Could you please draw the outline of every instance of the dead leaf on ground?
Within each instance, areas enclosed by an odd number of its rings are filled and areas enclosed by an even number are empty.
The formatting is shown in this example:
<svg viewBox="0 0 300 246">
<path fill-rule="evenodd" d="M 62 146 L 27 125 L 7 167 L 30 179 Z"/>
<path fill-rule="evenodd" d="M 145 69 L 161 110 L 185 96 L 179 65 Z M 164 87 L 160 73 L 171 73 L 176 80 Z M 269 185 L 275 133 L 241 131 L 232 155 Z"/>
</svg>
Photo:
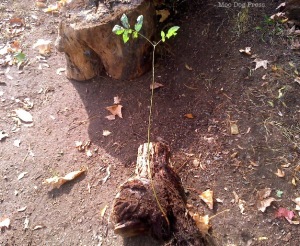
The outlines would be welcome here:
<svg viewBox="0 0 300 246">
<path fill-rule="evenodd" d="M 276 199 L 272 197 L 270 197 L 271 193 L 271 188 L 264 188 L 266 189 L 259 190 L 257 193 L 257 199 L 256 203 L 257 209 L 261 211 L 261 212 L 265 212 L 266 208 L 270 206 L 273 201 L 276 201 Z"/>
<path fill-rule="evenodd" d="M 244 49 L 240 49 L 239 51 L 240 53 L 244 53 L 248 55 L 251 55 L 251 47 L 247 47 Z"/>
<path fill-rule="evenodd" d="M 33 231 L 38 230 L 46 227 L 43 225 L 37 225 L 31 230 Z"/>
<path fill-rule="evenodd" d="M 107 181 L 110 176 L 110 166 L 108 166 L 106 170 L 107 175 L 102 179 L 102 184 L 103 184 Z"/>
<path fill-rule="evenodd" d="M 113 115 L 106 116 L 106 118 L 110 120 L 114 120 L 115 118 L 115 116 L 120 116 L 118 117 L 123 118 L 122 115 L 122 107 L 124 106 L 120 105 L 114 105 L 112 106 L 106 107 L 106 109 Z"/>
<path fill-rule="evenodd" d="M 209 222 L 210 222 L 209 217 L 208 215 L 202 216 L 199 215 L 199 213 L 190 213 L 190 214 L 195 222 L 198 229 L 203 236 L 207 235 L 209 230 L 211 226 Z"/>
<path fill-rule="evenodd" d="M 296 77 L 294 81 L 300 85 L 300 77 Z"/>
<path fill-rule="evenodd" d="M 107 130 L 103 130 L 103 136 L 108 136 L 112 133 L 111 132 Z"/>
<path fill-rule="evenodd" d="M 300 197 L 298 197 L 296 198 L 292 201 L 296 203 L 296 207 L 295 210 L 300 211 Z"/>
<path fill-rule="evenodd" d="M 85 152 L 87 156 L 88 157 L 92 157 L 93 155 L 91 150 L 87 149 Z"/>
<path fill-rule="evenodd" d="M 291 220 L 295 217 L 295 213 L 294 212 L 282 207 L 281 207 L 276 211 L 275 216 L 277 218 L 279 218 L 283 217 L 291 224 L 296 224 L 296 225 L 300 223 L 299 221 L 295 221 Z"/>
<path fill-rule="evenodd" d="M 13 145 L 16 147 L 20 147 L 21 141 L 20 139 L 16 139 L 15 141 L 14 139 Z"/>
<path fill-rule="evenodd" d="M 17 209 L 18 212 L 22 212 L 26 210 L 27 208 L 27 206 Z"/>
<path fill-rule="evenodd" d="M 9 228 L 10 224 L 10 219 L 8 218 L 1 218 L 0 221 L 0 230 L 2 230 L 4 228 Z"/>
<path fill-rule="evenodd" d="M 56 70 L 56 74 L 61 75 L 62 75 L 62 73 L 66 71 L 66 68 L 59 68 Z"/>
<path fill-rule="evenodd" d="M 30 218 L 26 217 L 23 224 L 24 224 L 24 230 L 27 230 L 29 227 L 29 219 Z"/>
<path fill-rule="evenodd" d="M 6 131 L 0 131 L 0 141 L 8 137 L 10 136 L 4 132 Z"/>
<path fill-rule="evenodd" d="M 189 119 L 194 119 L 194 115 L 190 113 L 186 114 L 184 116 Z"/>
<path fill-rule="evenodd" d="M 14 110 L 18 118 L 24 122 L 29 123 L 33 122 L 33 118 L 31 114 L 27 111 L 21 108 Z"/>
<path fill-rule="evenodd" d="M 150 88 L 150 90 L 159 88 L 165 86 L 163 84 L 156 82 L 153 83 L 155 84 L 151 83 Z"/>
<path fill-rule="evenodd" d="M 277 173 L 276 171 L 275 175 L 281 178 L 285 176 L 285 172 L 283 170 L 279 169 L 277 169 Z"/>
<path fill-rule="evenodd" d="M 115 118 L 115 115 L 108 115 L 110 116 L 106 116 L 105 118 L 111 121 L 111 120 L 115 120 L 116 116 Z"/>
<path fill-rule="evenodd" d="M 230 129 L 231 135 L 238 135 L 239 133 L 238 125 L 235 123 L 231 122 L 230 125 Z"/>
<path fill-rule="evenodd" d="M 193 69 L 193 68 L 189 66 L 189 65 L 185 63 L 185 67 L 187 70 L 192 71 Z"/>
<path fill-rule="evenodd" d="M 120 104 L 121 100 L 121 97 L 120 99 L 117 95 L 115 98 L 114 96 L 114 104 Z"/>
<path fill-rule="evenodd" d="M 262 68 L 267 69 L 267 65 L 269 62 L 268 60 L 264 60 L 257 58 L 252 62 L 255 62 L 256 63 L 255 70 L 256 70 L 261 67 L 264 67 Z"/>
<path fill-rule="evenodd" d="M 33 46 L 34 49 L 38 49 L 40 54 L 43 55 L 48 55 L 51 51 L 51 41 L 49 40 L 39 39 Z"/>
<path fill-rule="evenodd" d="M 87 151 L 91 144 L 91 142 L 92 141 L 88 140 L 83 142 L 81 141 L 75 141 L 75 145 L 78 150 L 81 151 Z"/>
<path fill-rule="evenodd" d="M 48 184 L 52 185 L 53 188 L 58 188 L 65 183 L 75 179 L 76 178 L 83 174 L 87 170 L 84 168 L 78 171 L 74 171 L 69 173 L 63 177 L 55 176 L 47 179 L 42 183 L 44 184 Z"/>
<path fill-rule="evenodd" d="M 29 172 L 23 172 L 19 174 L 17 179 L 20 180 L 24 177 L 25 177 L 25 175 Z"/>
<path fill-rule="evenodd" d="M 210 209 L 213 209 L 213 191 L 212 191 L 209 189 L 205 191 L 198 196 L 207 204 Z"/>
<path fill-rule="evenodd" d="M 170 14 L 169 10 L 165 9 L 161 9 L 163 10 L 156 10 L 156 15 L 160 15 L 161 17 L 159 21 L 159 22 L 163 22 L 168 18 Z"/>
<path fill-rule="evenodd" d="M 101 218 L 103 218 L 108 207 L 108 205 L 106 205 L 101 209 L 100 214 Z"/>
</svg>

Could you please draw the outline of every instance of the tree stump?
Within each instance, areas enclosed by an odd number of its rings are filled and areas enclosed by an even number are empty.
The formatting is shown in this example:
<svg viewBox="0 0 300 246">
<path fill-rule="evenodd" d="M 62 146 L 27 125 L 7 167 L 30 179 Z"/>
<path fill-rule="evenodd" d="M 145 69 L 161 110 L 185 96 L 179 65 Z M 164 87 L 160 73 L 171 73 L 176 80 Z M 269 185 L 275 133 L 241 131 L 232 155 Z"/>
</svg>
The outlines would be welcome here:
<svg viewBox="0 0 300 246">
<path fill-rule="evenodd" d="M 66 69 L 66 74 L 67 78 L 81 81 L 90 79 L 98 75 L 104 68 L 108 75 L 115 79 L 132 79 L 140 76 L 151 68 L 151 46 L 147 41 L 141 38 L 131 40 L 124 45 L 122 38 L 112 33 L 113 26 L 120 23 L 120 18 L 124 12 L 128 17 L 132 29 L 139 15 L 144 15 L 144 21 L 141 33 L 150 39 L 153 38 L 155 31 L 155 10 L 153 5 L 153 1 L 145 0 L 114 0 L 98 1 L 94 1 L 98 7 L 90 3 L 91 1 L 74 0 L 71 6 L 65 6 L 74 9 L 69 9 L 59 26 L 58 37 L 56 41 L 56 47 L 60 52 L 64 52 L 67 64 Z"/>
<path fill-rule="evenodd" d="M 286 0 L 286 5 L 285 9 L 287 17 L 292 20 L 295 20 L 299 26 L 300 22 L 300 0 L 288 0 L 287 2 Z"/>
<path fill-rule="evenodd" d="M 147 168 L 148 152 L 148 145 L 147 143 L 139 147 L 135 173 L 136 177 L 128 179 L 125 183 L 121 185 L 119 193 L 116 195 L 112 211 L 112 218 L 115 233 L 125 237 L 129 237 L 142 234 L 149 234 L 156 239 L 160 241 L 167 241 L 171 239 L 171 242 L 167 245 L 196 245 L 194 246 L 204 245 L 204 241 L 199 232 L 194 221 L 187 211 L 186 204 L 186 198 L 184 190 L 179 177 L 169 164 L 170 152 L 168 146 L 162 143 L 149 144 L 150 158 L 150 165 L 152 178 L 150 178 Z M 155 192 L 153 191 L 151 183 L 152 181 Z M 159 208 L 157 200 L 159 201 L 161 208 Z M 168 220 L 164 217 L 163 210 Z M 154 195 L 156 193 L 157 201 Z"/>
</svg>

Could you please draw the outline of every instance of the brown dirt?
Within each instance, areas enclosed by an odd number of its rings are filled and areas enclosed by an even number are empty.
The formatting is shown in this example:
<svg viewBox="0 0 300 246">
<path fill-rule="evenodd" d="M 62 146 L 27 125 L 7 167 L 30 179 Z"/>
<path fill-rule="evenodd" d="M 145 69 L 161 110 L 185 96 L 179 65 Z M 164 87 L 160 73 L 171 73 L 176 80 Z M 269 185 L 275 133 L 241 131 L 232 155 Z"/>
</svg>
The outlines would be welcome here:
<svg viewBox="0 0 300 246">
<path fill-rule="evenodd" d="M 300 245 L 299 225 L 291 225 L 285 219 L 275 218 L 275 211 L 280 207 L 295 210 L 293 199 L 300 196 L 299 184 L 293 185 L 292 179 L 298 182 L 300 174 L 295 169 L 300 163 L 300 109 L 299 84 L 294 81 L 295 71 L 300 66 L 299 51 L 290 49 L 292 38 L 286 37 L 284 25 L 272 24 L 268 25 L 264 18 L 273 14 L 278 3 L 274 1 L 260 0 L 266 6 L 262 8 L 250 8 L 247 16 L 241 7 L 218 8 L 214 1 L 193 1 L 167 22 L 181 27 L 177 37 L 160 49 L 156 65 L 157 81 L 165 86 L 155 91 L 153 121 L 151 140 L 162 139 L 170 144 L 173 156 L 172 161 L 189 193 L 188 202 L 198 208 L 199 212 L 213 217 L 211 235 L 218 245 Z M 25 18 L 26 28 L 17 39 L 22 43 L 24 52 L 32 63 L 19 72 L 13 65 L 8 73 L 0 75 L 0 90 L 5 93 L 1 96 L 0 127 L 10 136 L 0 142 L 1 175 L 0 180 L 0 217 L 11 218 L 10 228 L 1 231 L 0 245 L 123 245 L 122 238 L 115 236 L 108 221 L 110 211 L 117 187 L 133 173 L 138 146 L 146 141 L 150 91 L 150 73 L 134 81 L 115 81 L 104 75 L 87 82 L 69 81 L 56 73 L 56 69 L 65 66 L 64 56 L 54 50 L 47 60 L 50 67 L 40 70 L 36 61 L 37 51 L 31 48 L 38 38 L 56 40 L 59 17 L 46 14 L 34 7 L 34 1 L 14 0 L 1 2 L 1 44 L 15 39 L 5 35 L 7 22 L 13 15 Z M 35 106 L 30 111 L 34 119 L 34 126 L 28 127 L 22 124 L 19 131 L 13 132 L 13 111 L 23 105 L 14 99 L 23 100 L 29 97 Z M 63 175 L 84 166 L 88 168 L 86 174 L 58 189 L 42 184 L 45 179 L 57 174 Z M 268 187 L 272 189 L 271 196 L 277 199 L 264 213 L 256 209 L 256 191 Z M 113 104 L 113 97 L 118 95 L 122 99 L 123 117 L 111 122 L 104 118 L 109 112 L 104 108 Z M 216 198 L 222 199 L 223 203 L 215 202 L 214 211 L 209 210 L 193 190 L 203 191 L 208 188 L 213 190 Z M 252 53 L 270 61 L 266 70 L 262 68 L 255 70 L 251 58 L 239 53 L 239 49 L 252 46 Z M 93 156 L 89 158 L 75 148 L 75 141 L 90 140 Z M 234 200 L 233 191 L 244 201 L 244 214 Z M 240 134 L 230 135 L 230 125 L 234 122 L 238 125 Z M 274 174 L 279 168 L 285 171 L 285 177 L 279 178 Z M 110 178 L 102 185 L 108 165 L 111 173 Z M 108 209 L 102 219 L 99 212 L 107 205 Z M 14 147 L 13 142 L 17 139 L 21 140 L 21 147 Z M 275 196 L 277 189 L 283 191 L 282 199 Z M 103 130 L 110 130 L 112 134 L 106 137 L 102 136 Z M 16 179 L 21 172 L 29 172 L 21 180 Z M 124 245 L 133 245 L 133 239 L 124 240 Z M 29 228 L 25 230 L 23 222 L 29 218 Z M 156 245 L 144 240 L 137 245 Z M 189 113 L 194 114 L 194 120 L 183 116 Z M 283 96 L 278 99 L 279 89 L 283 88 Z M 26 210 L 21 213 L 17 210 L 26 206 Z M 280 166 L 289 163 L 287 169 Z M 39 224 L 43 228 L 33 230 Z M 188 71 L 186 64 L 194 69 Z M 13 76 L 11 81 L 7 75 Z M 300 220 L 297 214 L 295 220 Z"/>
</svg>

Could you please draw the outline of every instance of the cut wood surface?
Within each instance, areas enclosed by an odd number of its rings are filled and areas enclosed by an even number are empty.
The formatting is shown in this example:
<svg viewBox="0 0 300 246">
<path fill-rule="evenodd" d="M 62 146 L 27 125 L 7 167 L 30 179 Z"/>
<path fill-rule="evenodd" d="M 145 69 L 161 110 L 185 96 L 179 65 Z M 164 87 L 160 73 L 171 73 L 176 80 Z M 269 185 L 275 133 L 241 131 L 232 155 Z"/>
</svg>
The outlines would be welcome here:
<svg viewBox="0 0 300 246">
<path fill-rule="evenodd" d="M 124 44 L 122 38 L 112 33 L 113 26 L 120 23 L 120 18 L 124 12 L 128 17 L 132 29 L 137 18 L 140 14 L 144 16 L 144 21 L 141 33 L 152 40 L 155 32 L 155 10 L 153 5 L 153 1 L 145 0 L 120 0 L 108 1 L 98 3 L 98 8 L 93 4 L 79 0 L 74 0 L 67 11 L 59 26 L 59 31 L 56 46 L 59 52 L 65 52 L 66 62 L 66 76 L 70 79 L 81 81 L 90 79 L 96 76 L 104 69 L 108 75 L 115 79 L 132 79 L 140 76 L 151 68 L 151 46 L 147 41 L 141 38 L 135 39 L 131 39 L 128 43 Z"/>
<path fill-rule="evenodd" d="M 150 143 L 149 148 L 147 142 L 139 147 L 136 168 L 135 172 L 136 176 L 128 179 L 125 183 L 120 186 L 120 190 L 115 199 L 112 212 L 112 220 L 114 224 L 114 232 L 124 237 L 130 237 L 142 234 L 149 234 L 156 239 L 160 241 L 169 241 L 169 245 L 204 245 L 204 243 L 194 221 L 187 212 L 185 193 L 179 177 L 169 164 L 170 151 L 168 146 L 162 143 Z M 147 167 L 148 159 L 148 149 L 150 152 L 150 165 L 152 177 L 150 179 Z M 162 208 L 159 208 L 157 201 L 154 194 L 155 194 Z M 151 182 L 153 182 L 155 193 L 152 189 Z M 166 219 L 162 211 L 166 214 L 168 221 Z"/>
</svg>

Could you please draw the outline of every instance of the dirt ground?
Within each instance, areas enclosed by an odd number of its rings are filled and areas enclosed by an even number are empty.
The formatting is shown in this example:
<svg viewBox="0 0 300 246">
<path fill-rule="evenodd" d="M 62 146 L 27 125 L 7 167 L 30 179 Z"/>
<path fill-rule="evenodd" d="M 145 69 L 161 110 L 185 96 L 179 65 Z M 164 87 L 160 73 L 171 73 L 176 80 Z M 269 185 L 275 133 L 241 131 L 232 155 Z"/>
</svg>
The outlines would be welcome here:
<svg viewBox="0 0 300 246">
<path fill-rule="evenodd" d="M 299 225 L 295 224 L 300 220 L 294 199 L 300 196 L 300 99 L 299 94 L 300 84 L 295 79 L 300 71 L 299 49 L 292 49 L 297 38 L 286 24 L 273 23 L 267 18 L 274 13 L 279 1 L 260 0 L 261 7 L 220 7 L 216 1 L 187 1 L 178 7 L 178 13 L 171 8 L 172 16 L 162 24 L 181 26 L 176 37 L 158 50 L 156 67 L 157 81 L 165 86 L 155 91 L 154 98 L 153 127 L 151 133 L 151 141 L 162 140 L 170 144 L 173 165 L 179 174 L 188 193 L 188 203 L 198 207 L 198 213 L 210 215 L 212 228 L 209 233 L 217 245 L 300 245 Z M 149 108 L 151 73 L 132 81 L 114 81 L 104 74 L 88 82 L 70 81 L 55 71 L 65 66 L 65 56 L 54 49 L 44 64 L 37 59 L 38 51 L 31 46 L 39 39 L 50 39 L 54 44 L 60 17 L 45 13 L 36 7 L 34 1 L 1 1 L 0 8 L 1 48 L 8 42 L 18 39 L 29 62 L 23 69 L 18 70 L 17 66 L 1 66 L 0 71 L 0 131 L 9 135 L 0 141 L 0 218 L 10 218 L 10 226 L 1 230 L 0 245 L 134 245 L 131 240 L 124 240 L 114 234 L 109 221 L 109 215 L 118 186 L 134 173 L 138 146 L 147 141 L 147 124 Z M 42 182 L 55 175 L 63 175 L 83 167 L 88 168 L 85 174 L 57 189 Z M 112 121 L 104 119 L 109 113 L 105 108 L 112 105 L 114 96 L 120 96 L 123 107 L 123 117 Z M 274 200 L 263 213 L 257 209 L 257 192 L 268 187 Z M 17 124 L 14 110 L 26 107 L 33 117 L 33 124 Z M 210 210 L 197 194 L 210 188 L 214 193 L 214 209 Z M 252 54 L 263 60 L 268 60 L 267 68 L 260 67 L 255 70 L 254 58 L 238 51 L 250 46 Z M 8 29 L 22 29 L 9 24 L 9 20 L 14 17 L 24 18 L 25 28 L 21 32 L 12 34 Z M 294 212 L 293 223 L 275 215 L 280 207 Z M 75 141 L 90 141 L 90 157 L 76 148 Z M 157 245 L 144 240 L 137 245 Z M 109 178 L 104 182 L 108 167 L 110 172 Z M 112 133 L 108 136 L 103 136 L 104 129 Z M 188 119 L 185 114 L 192 114 L 194 118 Z M 230 132 L 238 126 L 238 132 Z"/>
</svg>

